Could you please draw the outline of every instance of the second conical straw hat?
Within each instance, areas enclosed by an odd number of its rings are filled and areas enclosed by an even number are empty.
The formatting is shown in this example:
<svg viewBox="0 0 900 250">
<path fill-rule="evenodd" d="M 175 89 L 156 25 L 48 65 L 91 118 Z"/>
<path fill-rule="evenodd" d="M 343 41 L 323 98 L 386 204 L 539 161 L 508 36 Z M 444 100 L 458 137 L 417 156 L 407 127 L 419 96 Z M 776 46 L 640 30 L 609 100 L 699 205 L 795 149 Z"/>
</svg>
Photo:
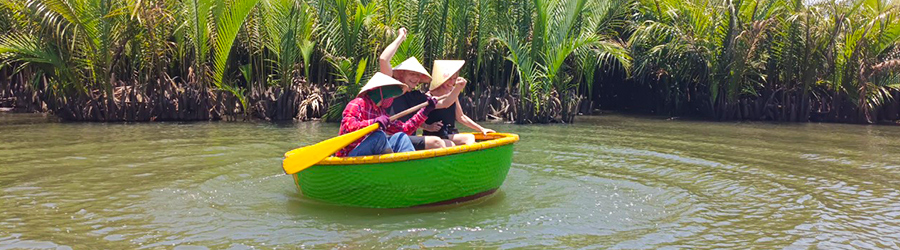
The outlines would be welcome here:
<svg viewBox="0 0 900 250">
<path fill-rule="evenodd" d="M 394 71 L 408 71 L 417 73 L 423 75 L 428 79 L 424 81 L 426 82 L 431 81 L 431 76 L 420 62 L 414 57 L 410 57 L 392 69 Z"/>
<path fill-rule="evenodd" d="M 459 72 L 465 63 L 465 60 L 435 60 L 432 72 L 432 80 L 430 85 L 429 90 L 433 90 L 439 87 L 447 81 L 450 77 Z"/>
</svg>

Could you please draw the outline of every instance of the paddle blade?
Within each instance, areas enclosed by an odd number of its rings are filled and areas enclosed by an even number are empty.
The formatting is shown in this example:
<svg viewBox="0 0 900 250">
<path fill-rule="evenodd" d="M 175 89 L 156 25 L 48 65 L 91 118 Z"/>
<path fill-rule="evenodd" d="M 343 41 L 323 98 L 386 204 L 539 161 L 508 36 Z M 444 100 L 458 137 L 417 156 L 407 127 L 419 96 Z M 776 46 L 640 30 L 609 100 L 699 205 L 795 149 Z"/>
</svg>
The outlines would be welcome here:
<svg viewBox="0 0 900 250">
<path fill-rule="evenodd" d="M 324 159 L 332 155 L 338 151 L 359 139 L 378 129 L 380 126 L 376 123 L 353 132 L 329 139 L 313 145 L 292 150 L 286 153 L 282 166 L 286 174 L 294 174 L 314 165 Z"/>
</svg>

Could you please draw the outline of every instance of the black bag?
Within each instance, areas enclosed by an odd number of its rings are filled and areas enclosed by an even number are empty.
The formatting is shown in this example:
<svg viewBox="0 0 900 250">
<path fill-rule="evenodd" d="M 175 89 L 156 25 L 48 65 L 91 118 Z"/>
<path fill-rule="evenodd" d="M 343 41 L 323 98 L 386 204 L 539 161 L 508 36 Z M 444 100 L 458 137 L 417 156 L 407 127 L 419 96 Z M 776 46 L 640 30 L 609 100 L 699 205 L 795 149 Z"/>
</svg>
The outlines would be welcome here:
<svg viewBox="0 0 900 250">
<path fill-rule="evenodd" d="M 443 125 L 439 131 L 437 132 L 439 137 L 443 139 L 449 139 L 449 135 L 456 134 L 460 132 L 455 128 L 455 124 L 443 124 Z"/>
</svg>

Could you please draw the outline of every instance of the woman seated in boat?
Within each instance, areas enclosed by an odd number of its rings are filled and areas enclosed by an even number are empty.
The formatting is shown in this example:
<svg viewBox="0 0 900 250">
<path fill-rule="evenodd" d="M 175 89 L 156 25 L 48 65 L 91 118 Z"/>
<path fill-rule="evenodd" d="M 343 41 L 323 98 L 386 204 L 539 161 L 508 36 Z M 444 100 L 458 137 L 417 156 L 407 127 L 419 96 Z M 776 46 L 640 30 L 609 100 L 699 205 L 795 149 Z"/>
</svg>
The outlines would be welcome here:
<svg viewBox="0 0 900 250">
<path fill-rule="evenodd" d="M 407 30 L 401 27 L 398 32 L 398 36 L 382 53 L 379 58 L 380 72 L 392 77 L 397 80 L 407 85 L 405 93 L 399 97 L 395 98 L 389 110 L 389 114 L 396 114 L 426 101 L 428 97 L 423 93 L 416 89 L 420 83 L 427 83 L 431 81 L 431 76 L 415 57 L 411 57 L 401 63 L 396 67 L 392 67 L 390 62 L 401 45 L 407 36 Z M 436 136 L 415 136 L 414 130 L 409 137 L 416 150 L 443 148 L 452 146 L 454 144 L 449 140 L 442 139 Z M 444 98 L 436 103 L 436 108 L 447 108 L 452 104 L 451 99 L 455 100 L 457 96 L 449 96 L 448 98 Z M 399 118 L 400 121 L 408 121 L 414 115 L 409 115 Z"/>
<path fill-rule="evenodd" d="M 455 93 L 450 101 L 450 105 L 446 108 L 438 108 L 431 112 L 425 122 L 424 135 L 431 135 L 450 140 L 456 145 L 467 145 L 475 143 L 475 137 L 471 134 L 460 134 L 456 128 L 454 123 L 459 122 L 468 127 L 484 134 L 493 133 L 496 131 L 482 127 L 463 113 L 458 100 L 459 93 L 465 86 L 467 82 L 464 78 L 458 77 L 459 73 L 465 62 L 461 60 L 436 60 L 434 63 L 432 79 L 429 93 L 433 96 L 442 96 Z"/>
<path fill-rule="evenodd" d="M 435 108 L 436 100 L 432 98 L 427 98 L 428 105 L 419 111 L 406 122 L 396 121 L 391 121 L 387 114 L 386 108 L 390 107 L 393 99 L 403 93 L 406 85 L 382 73 L 376 73 L 362 88 L 355 99 L 349 102 L 343 111 L 340 131 L 341 135 L 355 131 L 376 123 L 380 124 L 379 129 L 364 138 L 352 143 L 338 152 L 336 157 L 373 155 L 413 151 L 415 150 L 407 135 L 416 131 L 424 122 L 430 112 Z"/>
</svg>

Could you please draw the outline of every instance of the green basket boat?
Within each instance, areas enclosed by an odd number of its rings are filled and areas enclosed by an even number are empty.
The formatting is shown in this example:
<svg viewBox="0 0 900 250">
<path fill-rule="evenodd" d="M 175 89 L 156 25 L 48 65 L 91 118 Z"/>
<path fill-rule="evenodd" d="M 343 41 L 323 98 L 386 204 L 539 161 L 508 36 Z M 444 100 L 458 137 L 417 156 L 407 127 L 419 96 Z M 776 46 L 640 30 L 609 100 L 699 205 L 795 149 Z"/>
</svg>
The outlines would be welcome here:
<svg viewBox="0 0 900 250">
<path fill-rule="evenodd" d="M 355 157 L 330 157 L 307 169 L 293 176 L 302 196 L 328 203 L 349 206 L 379 208 L 397 208 L 447 204 L 470 200 L 490 194 L 497 190 L 505 180 L 511 165 L 514 143 L 518 141 L 518 134 L 493 133 L 486 135 L 476 134 L 476 144 L 439 149 L 371 156 Z"/>
</svg>

